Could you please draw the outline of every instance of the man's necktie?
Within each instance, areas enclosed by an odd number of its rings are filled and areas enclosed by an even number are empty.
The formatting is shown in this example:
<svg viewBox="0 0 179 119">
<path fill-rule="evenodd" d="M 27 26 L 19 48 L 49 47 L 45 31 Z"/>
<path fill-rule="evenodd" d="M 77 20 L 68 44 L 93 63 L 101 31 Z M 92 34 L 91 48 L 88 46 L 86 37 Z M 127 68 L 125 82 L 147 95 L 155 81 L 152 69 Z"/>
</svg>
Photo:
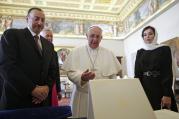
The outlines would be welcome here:
<svg viewBox="0 0 179 119">
<path fill-rule="evenodd" d="M 42 51 L 41 47 L 39 43 L 39 39 L 40 40 L 38 35 L 35 35 L 34 38 L 36 45 L 37 48 L 40 54 L 41 55 L 42 55 Z"/>
</svg>

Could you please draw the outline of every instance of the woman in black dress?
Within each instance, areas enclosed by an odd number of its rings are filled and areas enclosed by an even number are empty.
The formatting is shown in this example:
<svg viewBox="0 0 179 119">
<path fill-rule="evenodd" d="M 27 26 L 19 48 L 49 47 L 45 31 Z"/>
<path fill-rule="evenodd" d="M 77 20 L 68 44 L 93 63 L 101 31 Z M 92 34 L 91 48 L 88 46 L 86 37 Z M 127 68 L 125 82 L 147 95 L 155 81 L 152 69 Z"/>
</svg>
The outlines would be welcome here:
<svg viewBox="0 0 179 119">
<path fill-rule="evenodd" d="M 154 110 L 158 110 L 162 108 L 165 108 L 170 109 L 177 112 L 177 108 L 176 103 L 172 89 L 172 82 L 173 78 L 172 67 L 172 58 L 170 48 L 166 46 L 157 45 L 157 35 L 154 27 L 148 26 L 144 28 L 142 32 L 142 36 L 144 43 L 145 48 L 143 48 L 137 51 L 137 54 L 135 64 L 135 78 L 139 78 L 140 81 L 148 98 L 151 105 Z"/>
</svg>

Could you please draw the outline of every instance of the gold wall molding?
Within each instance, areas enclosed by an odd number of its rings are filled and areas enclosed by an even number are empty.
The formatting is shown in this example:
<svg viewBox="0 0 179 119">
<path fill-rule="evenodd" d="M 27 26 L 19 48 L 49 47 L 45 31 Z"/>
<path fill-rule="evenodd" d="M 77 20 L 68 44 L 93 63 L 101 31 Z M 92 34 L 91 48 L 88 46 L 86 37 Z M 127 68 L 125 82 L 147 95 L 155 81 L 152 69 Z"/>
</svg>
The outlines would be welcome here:
<svg viewBox="0 0 179 119">
<path fill-rule="evenodd" d="M 167 1 L 162 8 L 155 12 L 147 18 L 142 22 L 136 26 L 130 31 L 127 32 L 123 37 L 123 39 L 127 39 L 129 37 L 144 26 L 145 25 L 156 18 L 169 9 L 179 2 L 178 0 L 169 0 L 171 1 Z"/>
<path fill-rule="evenodd" d="M 78 12 L 70 11 L 58 10 L 60 11 L 49 9 L 44 9 L 47 17 L 51 18 L 55 18 L 70 19 L 74 19 L 87 20 L 102 21 L 114 21 L 112 22 L 120 21 L 119 17 L 115 15 L 106 14 L 102 14 L 87 12 Z"/>
<path fill-rule="evenodd" d="M 84 25 L 89 23 L 100 24 L 108 24 L 108 26 L 112 25 L 112 28 L 113 34 L 111 35 L 108 34 L 105 38 L 106 39 L 114 39 L 112 40 L 120 39 L 124 39 L 128 37 L 147 23 L 162 13 L 176 3 L 179 2 L 178 0 L 166 0 L 166 2 L 159 8 L 145 17 L 145 19 L 142 18 L 134 20 L 129 22 L 130 17 L 143 5 L 146 1 L 149 2 L 149 0 L 127 0 L 125 4 L 121 10 L 118 14 L 114 13 L 113 14 L 100 12 L 94 12 L 75 10 L 56 8 L 47 7 L 44 3 L 44 1 L 50 1 L 48 0 L 18 0 L 0 0 L 0 17 L 3 16 L 11 16 L 12 18 L 25 17 L 29 8 L 34 7 L 34 5 L 36 5 L 44 10 L 46 15 L 46 18 L 50 21 L 59 22 L 64 20 L 65 21 L 70 21 L 75 22 L 74 28 L 74 33 L 72 34 L 61 34 L 61 33 L 57 28 L 57 33 L 56 37 L 65 38 L 65 37 L 72 38 L 76 38 L 83 39 L 84 37 Z M 132 22 L 132 25 L 128 24 Z M 17 3 L 13 3 L 13 2 L 17 2 Z M 109 27 L 108 30 L 110 29 Z"/>
<path fill-rule="evenodd" d="M 110 14 L 106 14 L 90 12 L 83 12 L 73 11 L 58 9 L 53 9 L 43 8 L 42 6 L 42 8 L 45 12 L 47 18 L 54 18 L 71 19 L 87 20 L 100 21 L 110 21 L 112 22 L 116 21 L 120 21 L 119 16 Z M 9 15 L 18 17 L 19 16 L 23 17 L 26 16 L 28 9 L 32 7 L 33 6 L 19 6 L 15 5 L 17 6 L 11 5 L 2 5 L 0 4 L 1 6 L 0 10 L 0 14 L 5 15 Z"/>
<path fill-rule="evenodd" d="M 112 13 L 113 12 L 105 12 L 105 9 L 101 9 L 101 11 L 94 11 L 92 8 L 91 11 L 83 9 L 84 10 L 77 9 L 73 10 L 74 6 L 68 7 L 68 9 L 61 9 L 64 7 L 62 6 L 59 7 L 57 3 L 52 7 L 53 6 L 49 4 L 51 3 L 55 4 L 55 1 L 43 0 L 1 0 L 0 3 L 1 7 L 0 10 L 0 14 L 6 14 L 14 16 L 19 16 L 17 15 L 24 16 L 25 16 L 28 9 L 35 6 L 41 7 L 45 12 L 47 16 L 48 17 L 53 18 L 72 19 L 90 20 L 99 21 L 121 21 L 125 19 L 130 13 L 134 11 L 139 4 L 145 0 L 124 0 L 126 1 L 118 0 L 121 2 L 121 6 L 119 5 L 118 6 L 120 10 L 119 11 L 117 10 Z M 90 5 L 89 3 L 81 3 L 83 4 L 91 6 Z M 115 1 L 117 4 L 120 4 L 115 0 L 114 3 L 110 3 L 114 5 Z M 70 3 L 78 4 L 75 1 L 73 2 Z M 103 4 L 103 7 L 106 7 L 106 4 Z M 117 9 L 115 5 L 115 7 L 113 9 Z M 107 5 L 110 6 L 110 4 Z M 94 8 L 97 9 L 97 8 L 98 7 Z M 98 8 L 100 7 L 99 5 Z M 112 5 L 111 8 L 112 9 Z"/>
<path fill-rule="evenodd" d="M 136 8 L 145 0 L 130 0 L 127 4 L 121 11 L 119 14 L 120 20 L 122 21 L 133 12 L 137 9 Z"/>
</svg>

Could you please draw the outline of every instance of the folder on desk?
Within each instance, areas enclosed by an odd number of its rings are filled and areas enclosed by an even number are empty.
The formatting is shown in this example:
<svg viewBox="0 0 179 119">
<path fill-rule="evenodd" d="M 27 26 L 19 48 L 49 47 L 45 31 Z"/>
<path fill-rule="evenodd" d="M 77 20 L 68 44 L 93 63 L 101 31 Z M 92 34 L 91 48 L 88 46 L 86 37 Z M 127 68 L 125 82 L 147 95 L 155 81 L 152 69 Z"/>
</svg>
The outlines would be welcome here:
<svg viewBox="0 0 179 119">
<path fill-rule="evenodd" d="M 97 80 L 93 80 L 89 82 L 89 91 L 88 112 L 88 119 L 156 119 L 156 117 L 150 104 L 140 83 L 138 79 L 123 79 L 119 80 L 109 79 L 101 79 Z"/>
<path fill-rule="evenodd" d="M 164 109 L 162 110 L 160 110 L 154 111 L 157 118 L 158 119 L 179 119 L 179 113 L 176 113 L 176 112 Z"/>
</svg>

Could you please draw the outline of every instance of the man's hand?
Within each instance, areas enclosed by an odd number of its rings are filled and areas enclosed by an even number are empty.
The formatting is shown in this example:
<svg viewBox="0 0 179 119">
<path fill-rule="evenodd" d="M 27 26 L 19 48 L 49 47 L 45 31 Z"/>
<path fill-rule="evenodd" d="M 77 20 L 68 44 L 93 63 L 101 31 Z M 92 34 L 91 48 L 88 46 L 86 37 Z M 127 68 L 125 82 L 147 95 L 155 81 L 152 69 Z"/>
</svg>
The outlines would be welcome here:
<svg viewBox="0 0 179 119">
<path fill-rule="evenodd" d="M 41 100 L 35 97 L 32 98 L 32 103 L 36 104 L 40 104 L 43 100 Z"/>
<path fill-rule="evenodd" d="M 32 92 L 32 96 L 33 96 L 32 102 L 35 103 L 35 104 L 40 103 L 47 98 L 49 91 L 49 87 L 47 86 L 36 86 Z"/>
</svg>

